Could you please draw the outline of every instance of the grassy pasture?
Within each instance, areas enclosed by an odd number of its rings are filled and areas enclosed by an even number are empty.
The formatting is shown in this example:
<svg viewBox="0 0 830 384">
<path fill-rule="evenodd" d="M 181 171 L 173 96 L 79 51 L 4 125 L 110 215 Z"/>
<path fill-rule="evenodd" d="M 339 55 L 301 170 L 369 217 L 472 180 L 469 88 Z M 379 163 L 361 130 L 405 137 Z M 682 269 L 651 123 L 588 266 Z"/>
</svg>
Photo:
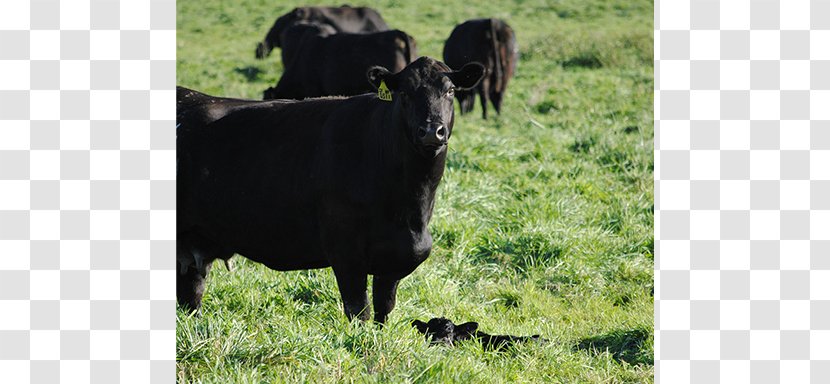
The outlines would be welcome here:
<svg viewBox="0 0 830 384">
<path fill-rule="evenodd" d="M 485 382 L 640 383 L 653 381 L 653 105 L 652 0 L 525 0 L 478 2 L 455 0 L 380 0 L 353 3 L 377 8 L 391 27 L 406 31 L 417 39 L 419 54 L 440 59 L 444 41 L 457 23 L 473 18 L 493 16 L 505 19 L 516 31 L 521 55 L 516 77 L 510 82 L 501 116 L 482 121 L 478 104 L 471 115 L 457 116 L 445 175 L 438 193 L 431 229 L 436 245 L 430 258 L 400 284 L 397 306 L 385 328 L 345 322 L 333 274 L 329 269 L 280 273 L 237 257 L 233 273 L 216 264 L 211 272 L 201 318 L 178 313 L 177 341 L 178 377 L 181 382 L 229 383 L 314 382 Z M 278 49 L 265 61 L 254 60 L 254 49 L 277 17 L 297 5 L 284 2 L 257 0 L 178 1 L 178 84 L 220 96 L 260 98 L 262 90 L 275 84 L 281 73 Z M 552 341 L 547 346 L 523 345 L 504 353 L 486 352 L 473 341 L 452 348 L 429 347 L 408 323 L 413 318 L 424 320 L 443 315 L 458 323 L 475 320 L 486 333 L 541 334 Z M 340 5 L 309 0 L 302 4 Z"/>
</svg>

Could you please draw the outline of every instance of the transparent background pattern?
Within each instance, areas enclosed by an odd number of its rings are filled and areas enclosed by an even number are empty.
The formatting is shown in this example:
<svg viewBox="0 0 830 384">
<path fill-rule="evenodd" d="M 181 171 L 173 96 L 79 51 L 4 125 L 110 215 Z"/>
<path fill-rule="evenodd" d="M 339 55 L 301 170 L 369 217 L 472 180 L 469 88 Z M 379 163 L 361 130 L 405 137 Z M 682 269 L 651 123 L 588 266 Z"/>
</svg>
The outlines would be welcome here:
<svg viewBox="0 0 830 384">
<path fill-rule="evenodd" d="M 0 4 L 0 247 L 3 251 L 0 278 L 0 382 L 13 383 L 131 383 L 162 383 L 175 381 L 175 305 L 173 256 L 175 245 L 175 0 L 128 1 L 102 0 L 3 0 Z"/>
<path fill-rule="evenodd" d="M 655 345 L 657 382 L 668 383 L 830 383 L 830 0 L 684 0 L 655 2 L 655 108 L 656 248 Z"/>
</svg>

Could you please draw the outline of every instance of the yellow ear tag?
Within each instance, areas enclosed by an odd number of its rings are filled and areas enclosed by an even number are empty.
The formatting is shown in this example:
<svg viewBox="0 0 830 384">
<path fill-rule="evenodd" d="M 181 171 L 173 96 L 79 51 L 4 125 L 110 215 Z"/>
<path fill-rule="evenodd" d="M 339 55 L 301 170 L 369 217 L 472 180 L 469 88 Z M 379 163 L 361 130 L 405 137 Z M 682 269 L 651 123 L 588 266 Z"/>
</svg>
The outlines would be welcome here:
<svg viewBox="0 0 830 384">
<path fill-rule="evenodd" d="M 385 101 L 392 101 L 392 94 L 390 90 L 388 88 L 385 83 L 386 82 L 382 80 L 379 87 L 378 88 L 378 98 Z"/>
</svg>

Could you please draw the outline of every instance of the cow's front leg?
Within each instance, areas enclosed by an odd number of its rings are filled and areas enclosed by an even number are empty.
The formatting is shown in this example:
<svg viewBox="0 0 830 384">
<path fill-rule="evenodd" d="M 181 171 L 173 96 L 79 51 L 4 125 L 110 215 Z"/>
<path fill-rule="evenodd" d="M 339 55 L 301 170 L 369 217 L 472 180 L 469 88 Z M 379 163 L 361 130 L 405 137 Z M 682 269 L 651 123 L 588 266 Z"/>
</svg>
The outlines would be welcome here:
<svg viewBox="0 0 830 384">
<path fill-rule="evenodd" d="M 355 316 L 364 321 L 370 319 L 371 311 L 368 304 L 367 289 L 367 284 L 368 274 L 365 272 L 344 266 L 339 268 L 335 267 L 333 268 L 343 303 L 344 311 L 350 322 Z"/>
<path fill-rule="evenodd" d="M 401 279 L 397 279 L 385 276 L 375 275 L 373 278 L 373 305 L 375 313 L 374 318 L 375 321 L 381 324 L 385 323 L 388 315 L 393 309 L 396 303 L 396 293 L 398 284 Z"/>
</svg>

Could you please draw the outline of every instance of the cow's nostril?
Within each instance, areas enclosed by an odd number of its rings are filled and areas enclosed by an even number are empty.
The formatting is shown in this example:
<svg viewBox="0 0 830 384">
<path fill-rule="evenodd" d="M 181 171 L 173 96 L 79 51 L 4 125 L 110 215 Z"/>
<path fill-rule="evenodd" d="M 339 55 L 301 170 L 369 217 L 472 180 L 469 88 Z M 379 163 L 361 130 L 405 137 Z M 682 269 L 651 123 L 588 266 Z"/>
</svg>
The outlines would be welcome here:
<svg viewBox="0 0 830 384">
<path fill-rule="evenodd" d="M 446 133 L 445 127 L 441 126 L 436 130 L 436 137 L 440 140 L 444 138 Z"/>
<path fill-rule="evenodd" d="M 427 134 L 427 133 L 426 129 L 422 128 L 419 128 L 418 130 L 418 134 L 420 138 L 424 138 Z"/>
</svg>

